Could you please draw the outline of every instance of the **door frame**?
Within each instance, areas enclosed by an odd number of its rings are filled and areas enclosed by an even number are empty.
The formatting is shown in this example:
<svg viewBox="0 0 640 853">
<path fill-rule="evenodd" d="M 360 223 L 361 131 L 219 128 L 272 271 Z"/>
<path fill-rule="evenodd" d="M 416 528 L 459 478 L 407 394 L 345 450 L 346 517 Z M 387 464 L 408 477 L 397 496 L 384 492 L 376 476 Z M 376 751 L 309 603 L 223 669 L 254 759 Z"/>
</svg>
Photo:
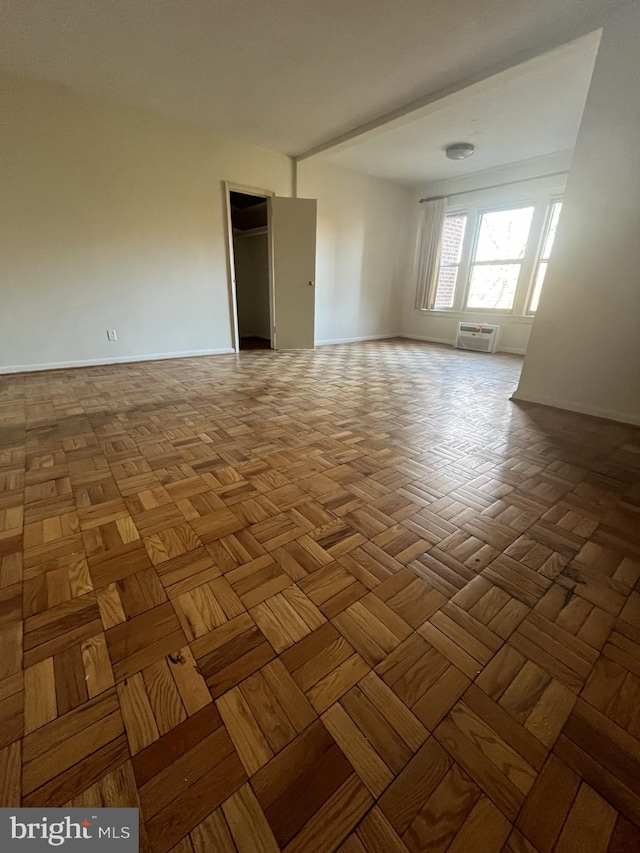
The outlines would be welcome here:
<svg viewBox="0 0 640 853">
<path fill-rule="evenodd" d="M 231 320 L 231 326 L 232 346 L 235 353 L 240 352 L 240 344 L 238 314 L 235 259 L 230 193 L 237 192 L 248 195 L 263 197 L 267 199 L 276 195 L 274 191 L 247 186 L 223 180 L 224 191 L 227 239 L 227 262 L 229 305 Z M 271 230 L 269 205 L 267 201 L 267 234 L 269 250 L 269 309 L 270 345 L 271 349 L 275 349 L 273 286 L 273 268 L 271 250 Z"/>
</svg>

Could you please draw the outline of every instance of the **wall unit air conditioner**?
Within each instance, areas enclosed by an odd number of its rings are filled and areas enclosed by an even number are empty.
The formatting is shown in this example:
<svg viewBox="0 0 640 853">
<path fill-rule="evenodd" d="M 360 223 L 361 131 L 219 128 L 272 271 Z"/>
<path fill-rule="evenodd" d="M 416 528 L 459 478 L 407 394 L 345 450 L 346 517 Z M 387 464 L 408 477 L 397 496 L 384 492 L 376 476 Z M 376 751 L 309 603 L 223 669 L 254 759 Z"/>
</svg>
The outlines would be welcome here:
<svg viewBox="0 0 640 853">
<path fill-rule="evenodd" d="M 478 323 L 461 322 L 459 325 L 456 343 L 457 348 L 482 352 L 494 353 L 496 350 L 500 326 Z"/>
</svg>

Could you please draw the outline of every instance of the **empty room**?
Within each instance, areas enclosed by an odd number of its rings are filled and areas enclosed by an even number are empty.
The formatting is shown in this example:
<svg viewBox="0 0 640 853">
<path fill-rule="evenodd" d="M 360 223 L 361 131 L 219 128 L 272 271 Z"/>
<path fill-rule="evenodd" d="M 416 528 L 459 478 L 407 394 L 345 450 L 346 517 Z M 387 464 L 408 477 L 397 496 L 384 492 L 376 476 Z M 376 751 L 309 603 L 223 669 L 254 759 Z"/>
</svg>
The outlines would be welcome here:
<svg viewBox="0 0 640 853">
<path fill-rule="evenodd" d="M 126 853 L 636 853 L 640 847 L 640 6 L 635 0 L 317 1 L 1 0 L 0 64 L 0 850 L 111 850 Z"/>
</svg>

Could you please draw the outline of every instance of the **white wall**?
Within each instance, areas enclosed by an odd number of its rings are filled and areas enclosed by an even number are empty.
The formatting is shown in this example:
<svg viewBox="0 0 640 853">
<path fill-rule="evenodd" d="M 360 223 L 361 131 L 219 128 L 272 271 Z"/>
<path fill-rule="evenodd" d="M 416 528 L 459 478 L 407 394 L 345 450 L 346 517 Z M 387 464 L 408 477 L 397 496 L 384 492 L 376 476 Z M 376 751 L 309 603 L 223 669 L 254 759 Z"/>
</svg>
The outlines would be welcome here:
<svg viewBox="0 0 640 853">
<path fill-rule="evenodd" d="M 318 199 L 318 211 L 315 343 L 394 335 L 400 331 L 400 298 L 406 253 L 409 249 L 408 226 L 412 196 L 410 190 L 384 180 L 369 177 L 318 161 L 309 160 L 298 163 L 297 196 Z"/>
<path fill-rule="evenodd" d="M 256 233 L 240 234 L 234 235 L 234 254 L 235 262 L 239 333 L 241 337 L 258 337 L 270 340 L 269 279 L 269 261 L 268 234 L 266 228 Z"/>
<path fill-rule="evenodd" d="M 0 371 L 162 355 L 229 350 L 231 343 L 223 180 L 285 194 L 291 195 L 291 162 L 283 155 L 216 136 L 209 131 L 134 108 L 15 77 L 0 75 L 0 98 L 6 119 L 0 137 Z M 106 329 L 117 329 L 118 342 L 108 343 Z"/>
<path fill-rule="evenodd" d="M 420 198 L 466 191 L 476 187 L 490 186 L 503 181 L 524 181 L 515 185 L 491 190 L 470 192 L 451 199 L 452 209 L 474 209 L 505 204 L 536 203 L 545 207 L 550 195 L 563 194 L 567 176 L 524 180 L 536 174 L 552 173 L 570 168 L 570 154 L 562 155 L 526 162 L 499 170 L 493 170 L 452 181 L 443 181 L 423 187 L 420 192 L 412 194 L 412 218 L 411 225 L 413 241 L 411 252 L 408 256 L 403 297 L 403 314 L 402 331 L 408 337 L 449 344 L 455 343 L 459 321 L 463 320 L 500 325 L 498 350 L 522 354 L 526 351 L 533 323 L 533 317 L 521 314 L 492 314 L 474 312 L 415 310 L 415 292 L 416 288 L 414 260 Z"/>
<path fill-rule="evenodd" d="M 605 26 L 575 152 L 556 241 L 516 398 L 547 404 L 640 424 L 640 195 L 640 4 L 631 4 L 616 11 Z"/>
</svg>

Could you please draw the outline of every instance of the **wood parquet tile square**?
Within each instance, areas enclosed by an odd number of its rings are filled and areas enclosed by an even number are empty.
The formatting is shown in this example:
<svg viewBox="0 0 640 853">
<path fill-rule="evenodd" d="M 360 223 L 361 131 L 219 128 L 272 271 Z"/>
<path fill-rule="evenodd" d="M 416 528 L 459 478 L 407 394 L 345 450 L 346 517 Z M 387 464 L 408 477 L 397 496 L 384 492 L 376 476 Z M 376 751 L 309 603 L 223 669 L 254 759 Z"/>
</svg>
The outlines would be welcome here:
<svg viewBox="0 0 640 853">
<path fill-rule="evenodd" d="M 186 639 L 175 611 L 170 603 L 166 602 L 114 627 L 108 629 L 105 634 L 116 682 L 120 681 L 138 672 L 144 667 L 165 657 L 185 645 Z"/>
<path fill-rule="evenodd" d="M 444 716 L 469 684 L 469 678 L 450 662 L 447 657 L 417 634 L 412 634 L 376 667 L 376 672 L 382 679 L 430 730 Z"/>
<path fill-rule="evenodd" d="M 142 363 L 0 377 L 0 806 L 132 806 L 141 809 L 141 850 L 147 853 L 334 853 L 573 853 L 626 853 L 640 849 L 640 431 L 631 427 L 507 400 L 519 376 L 519 358 L 473 354 L 408 341 L 386 341 L 287 353 L 257 351 L 231 356 Z"/>
<path fill-rule="evenodd" d="M 318 817 L 324 812 L 328 816 L 340 801 L 344 806 L 348 801 L 351 814 L 342 813 L 347 821 L 339 829 L 346 835 L 366 812 L 372 801 L 348 760 L 320 721 L 315 721 L 286 748 L 269 762 L 252 777 L 252 786 L 277 841 L 282 849 L 305 849 L 304 844 L 313 838 L 313 823 L 322 820 Z M 297 836 L 299 841 L 291 847 L 290 843 Z M 301 790 L 305 791 L 305 797 L 298 796 Z"/>
<path fill-rule="evenodd" d="M 230 796 L 247 779 L 244 770 L 215 706 L 210 704 L 177 726 L 132 758 L 132 765 L 150 840 L 154 850 L 169 850 L 215 808 Z"/>
<path fill-rule="evenodd" d="M 372 667 L 384 660 L 398 645 L 412 633 L 410 625 L 403 620 L 372 591 L 340 613 L 333 619 L 333 623 L 367 662 Z"/>
</svg>

